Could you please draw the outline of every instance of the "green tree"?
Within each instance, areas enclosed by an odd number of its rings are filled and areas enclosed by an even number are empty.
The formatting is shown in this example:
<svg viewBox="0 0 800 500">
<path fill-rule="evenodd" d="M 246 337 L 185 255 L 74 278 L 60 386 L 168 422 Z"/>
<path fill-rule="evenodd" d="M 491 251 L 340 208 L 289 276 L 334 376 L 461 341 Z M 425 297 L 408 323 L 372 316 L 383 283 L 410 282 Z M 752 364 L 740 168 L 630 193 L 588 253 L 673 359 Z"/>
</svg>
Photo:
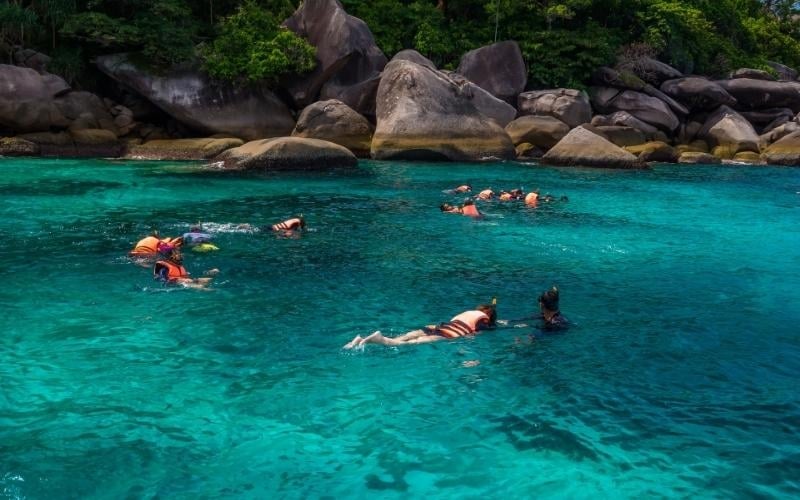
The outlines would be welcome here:
<svg viewBox="0 0 800 500">
<path fill-rule="evenodd" d="M 234 14 L 222 20 L 219 26 L 219 34 L 211 43 L 203 45 L 200 51 L 206 70 L 214 77 L 226 80 L 245 80 L 251 82 L 263 82 L 274 84 L 284 74 L 309 72 L 316 64 L 315 49 L 306 41 L 280 25 L 274 14 L 261 7 L 254 0 L 246 0 Z"/>
</svg>

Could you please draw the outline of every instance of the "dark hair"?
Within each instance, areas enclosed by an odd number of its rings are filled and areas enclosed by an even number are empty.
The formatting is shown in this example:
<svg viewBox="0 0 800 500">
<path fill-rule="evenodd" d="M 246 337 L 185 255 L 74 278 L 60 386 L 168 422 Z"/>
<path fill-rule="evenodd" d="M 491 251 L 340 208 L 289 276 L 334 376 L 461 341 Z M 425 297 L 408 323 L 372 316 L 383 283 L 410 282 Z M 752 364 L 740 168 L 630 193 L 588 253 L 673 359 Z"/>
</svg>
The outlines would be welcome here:
<svg viewBox="0 0 800 500">
<path fill-rule="evenodd" d="M 443 203 L 439 207 L 442 212 L 447 211 L 453 208 L 453 207 L 451 204 L 447 203 Z"/>
<path fill-rule="evenodd" d="M 478 310 L 485 313 L 489 318 L 489 326 L 493 328 L 496 324 L 497 316 L 496 309 L 496 305 L 492 304 L 482 304 L 477 307 L 477 311 Z"/>
<path fill-rule="evenodd" d="M 306 223 L 304 218 L 302 214 L 296 217 L 300 220 L 300 228 L 304 228 L 303 229 L 306 227 Z"/>
<path fill-rule="evenodd" d="M 470 199 L 466 199 L 463 203 L 463 206 L 474 205 L 474 201 Z"/>
<path fill-rule="evenodd" d="M 553 286 L 552 288 L 544 292 L 539 296 L 538 300 L 544 308 L 550 311 L 559 311 L 559 291 L 557 287 Z"/>
</svg>

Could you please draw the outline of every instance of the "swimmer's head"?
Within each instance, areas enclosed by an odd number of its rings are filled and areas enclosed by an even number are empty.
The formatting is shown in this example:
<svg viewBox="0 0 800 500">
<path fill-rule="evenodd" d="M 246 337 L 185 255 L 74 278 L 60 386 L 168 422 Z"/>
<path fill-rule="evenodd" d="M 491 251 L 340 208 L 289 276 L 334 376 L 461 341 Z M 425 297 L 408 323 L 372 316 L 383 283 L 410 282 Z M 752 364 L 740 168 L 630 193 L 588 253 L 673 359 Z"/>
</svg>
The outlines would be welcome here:
<svg viewBox="0 0 800 500">
<path fill-rule="evenodd" d="M 439 207 L 442 212 L 445 212 L 453 210 L 454 208 L 451 204 L 447 203 L 443 203 Z"/>
<path fill-rule="evenodd" d="M 190 226 L 190 232 L 201 232 L 202 230 L 202 224 L 199 222 Z"/>
<path fill-rule="evenodd" d="M 538 301 L 541 309 L 545 309 L 549 311 L 559 311 L 559 291 L 557 287 L 553 286 L 552 288 L 544 292 L 539 296 Z"/>
<path fill-rule="evenodd" d="M 156 248 L 157 252 L 162 254 L 167 255 L 171 254 L 176 248 L 174 245 L 160 241 L 160 242 L 157 243 Z"/>
<path fill-rule="evenodd" d="M 466 199 L 463 203 L 463 207 L 464 206 L 474 205 L 474 201 L 470 199 Z"/>
<path fill-rule="evenodd" d="M 488 304 L 483 304 L 479 305 L 476 309 L 486 314 L 489 318 L 489 326 L 495 326 L 497 318 L 496 307 L 496 298 L 493 298 L 492 302 Z"/>
<path fill-rule="evenodd" d="M 304 218 L 303 214 L 301 214 L 297 216 L 297 218 L 299 221 L 299 228 L 301 229 L 305 229 L 306 227 L 306 222 Z"/>
<path fill-rule="evenodd" d="M 182 254 L 179 250 L 175 249 L 169 254 L 169 259 L 179 264 L 182 263 L 183 257 L 182 259 Z"/>
</svg>

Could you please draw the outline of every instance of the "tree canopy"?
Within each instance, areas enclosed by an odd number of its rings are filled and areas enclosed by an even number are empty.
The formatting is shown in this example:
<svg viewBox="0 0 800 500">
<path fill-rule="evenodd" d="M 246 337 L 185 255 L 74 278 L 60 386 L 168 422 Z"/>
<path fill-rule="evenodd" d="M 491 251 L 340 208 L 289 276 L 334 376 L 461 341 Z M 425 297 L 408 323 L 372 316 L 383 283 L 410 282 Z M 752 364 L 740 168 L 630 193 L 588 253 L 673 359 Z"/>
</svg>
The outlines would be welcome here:
<svg viewBox="0 0 800 500">
<path fill-rule="evenodd" d="M 349 13 L 366 21 L 381 48 L 389 57 L 406 47 L 416 49 L 442 67 L 454 68 L 464 52 L 499 40 L 517 40 L 529 67 L 531 84 L 539 86 L 582 86 L 597 66 L 610 63 L 629 45 L 647 46 L 654 55 L 683 71 L 718 76 L 738 67 L 768 69 L 767 60 L 800 68 L 800 1 L 781 0 L 340 0 Z M 53 67 L 80 77 L 80 70 L 97 54 L 134 50 L 155 67 L 165 67 L 175 63 L 202 60 L 210 73 L 224 79 L 273 82 L 284 74 L 305 72 L 313 66 L 313 47 L 279 25 L 300 3 L 295 0 L 7 0 L 0 3 L 0 53 L 8 60 L 16 47 L 36 48 L 54 57 Z"/>
</svg>

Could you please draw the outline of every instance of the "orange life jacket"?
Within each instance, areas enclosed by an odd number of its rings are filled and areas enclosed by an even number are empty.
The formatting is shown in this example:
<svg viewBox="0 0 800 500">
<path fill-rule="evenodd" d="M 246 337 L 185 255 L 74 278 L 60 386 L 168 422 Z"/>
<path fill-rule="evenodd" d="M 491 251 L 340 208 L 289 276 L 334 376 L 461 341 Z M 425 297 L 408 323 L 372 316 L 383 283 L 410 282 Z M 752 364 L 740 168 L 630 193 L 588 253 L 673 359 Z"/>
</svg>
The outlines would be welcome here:
<svg viewBox="0 0 800 500">
<path fill-rule="evenodd" d="M 271 226 L 272 231 L 291 230 L 298 229 L 302 223 L 301 219 L 297 218 L 293 218 Z"/>
<path fill-rule="evenodd" d="M 494 193 L 491 189 L 487 189 L 482 191 L 478 194 L 478 198 L 480 199 L 487 200 L 491 200 L 494 195 Z"/>
<path fill-rule="evenodd" d="M 160 242 L 175 247 L 181 246 L 182 238 L 167 238 L 159 239 L 153 236 L 149 236 L 139 241 L 129 255 L 134 256 L 152 256 L 158 253 L 158 246 Z"/>
<path fill-rule="evenodd" d="M 450 322 L 440 325 L 436 330 L 443 336 L 449 338 L 456 338 L 475 334 L 483 324 L 488 324 L 490 318 L 484 313 L 477 310 L 470 310 L 462 313 L 451 319 Z"/>
<path fill-rule="evenodd" d="M 163 268 L 167 270 L 167 279 L 171 282 L 178 280 L 180 278 L 188 278 L 189 274 L 183 266 L 167 260 L 157 261 L 154 267 L 154 277 L 159 278 L 160 276 L 160 272 Z"/>
<path fill-rule="evenodd" d="M 538 194 L 534 192 L 531 192 L 526 195 L 524 200 L 526 205 L 530 206 L 535 207 L 537 206 L 538 198 Z"/>
<path fill-rule="evenodd" d="M 478 210 L 476 205 L 472 204 L 474 205 L 465 205 L 462 207 L 462 211 L 463 215 L 469 216 L 472 217 L 481 217 L 482 215 Z"/>
</svg>

